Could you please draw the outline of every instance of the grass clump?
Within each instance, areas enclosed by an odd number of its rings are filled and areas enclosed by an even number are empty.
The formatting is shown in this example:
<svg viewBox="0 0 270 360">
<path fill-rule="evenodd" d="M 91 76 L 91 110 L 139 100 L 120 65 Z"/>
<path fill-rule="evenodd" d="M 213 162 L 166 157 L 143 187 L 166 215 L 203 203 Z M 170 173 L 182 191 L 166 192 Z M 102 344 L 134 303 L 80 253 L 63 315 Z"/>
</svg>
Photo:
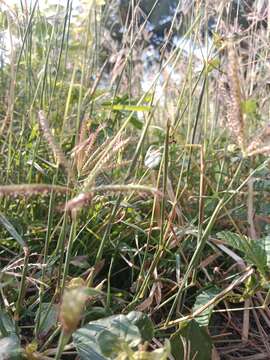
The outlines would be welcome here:
<svg viewBox="0 0 270 360">
<path fill-rule="evenodd" d="M 203 359 L 269 358 L 267 329 L 270 325 L 269 300 L 269 145 L 269 91 L 268 77 L 269 9 L 264 1 L 177 2 L 172 0 L 170 9 L 163 1 L 84 1 L 49 4 L 38 1 L 0 2 L 1 54 L 0 84 L 3 96 L 0 106 L 1 181 L 0 186 L 1 222 L 0 354 L 7 358 L 48 359 Z M 166 22 L 165 14 L 168 9 L 170 21 Z"/>
</svg>

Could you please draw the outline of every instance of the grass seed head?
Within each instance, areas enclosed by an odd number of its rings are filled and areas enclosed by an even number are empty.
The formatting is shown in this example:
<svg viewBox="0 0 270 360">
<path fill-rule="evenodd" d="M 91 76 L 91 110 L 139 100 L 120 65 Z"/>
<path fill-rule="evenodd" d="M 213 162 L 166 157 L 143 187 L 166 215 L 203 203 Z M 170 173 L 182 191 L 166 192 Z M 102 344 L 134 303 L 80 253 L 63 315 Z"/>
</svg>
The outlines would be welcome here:
<svg viewBox="0 0 270 360">
<path fill-rule="evenodd" d="M 55 158 L 58 164 L 61 164 L 65 169 L 68 174 L 71 174 L 71 169 L 70 165 L 63 152 L 53 135 L 50 128 L 48 121 L 43 110 L 38 111 L 38 117 L 41 128 L 42 128 L 44 137 L 53 152 Z"/>
<path fill-rule="evenodd" d="M 22 184 L 18 185 L 0 185 L 0 197 L 8 196 L 12 197 L 16 197 L 20 196 L 27 197 L 38 195 L 47 195 L 52 191 L 53 191 L 60 194 L 64 194 L 68 192 L 70 190 L 66 187 L 59 186 L 55 185 L 39 184 Z"/>
<path fill-rule="evenodd" d="M 243 114 L 242 109 L 242 98 L 240 82 L 239 75 L 239 65 L 236 50 L 232 40 L 229 38 L 227 48 L 228 46 L 228 72 L 229 90 L 224 92 L 224 87 L 223 89 L 223 93 L 228 93 L 225 97 L 225 101 L 227 106 L 227 126 L 230 131 L 235 138 L 237 142 L 243 153 L 245 153 L 246 146 L 245 127 Z"/>
<path fill-rule="evenodd" d="M 86 292 L 86 287 L 81 285 L 80 283 L 75 286 L 71 286 L 66 288 L 64 292 L 61 306 L 60 311 L 60 322 L 62 326 L 63 330 L 66 334 L 69 334 L 76 330 L 82 315 L 85 305 L 88 296 Z"/>
<path fill-rule="evenodd" d="M 254 138 L 249 145 L 247 149 L 247 152 L 249 156 L 257 154 L 268 153 L 269 153 L 270 147 L 270 123 L 267 123 L 263 129 L 257 134 L 254 137 Z"/>
</svg>

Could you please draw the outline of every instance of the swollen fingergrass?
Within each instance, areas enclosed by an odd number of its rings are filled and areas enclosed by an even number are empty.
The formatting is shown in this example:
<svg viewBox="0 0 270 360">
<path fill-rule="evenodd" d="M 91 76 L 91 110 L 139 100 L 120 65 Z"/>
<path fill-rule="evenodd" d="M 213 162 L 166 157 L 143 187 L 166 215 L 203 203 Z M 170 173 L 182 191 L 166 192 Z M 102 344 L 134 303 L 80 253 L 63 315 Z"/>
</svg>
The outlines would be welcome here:
<svg viewBox="0 0 270 360">
<path fill-rule="evenodd" d="M 229 92 L 230 100 L 227 104 L 227 111 L 228 127 L 236 139 L 243 154 L 245 154 L 246 150 L 246 139 L 244 119 L 242 110 L 242 106 L 243 96 L 241 92 L 241 88 L 239 76 L 239 67 L 238 56 L 235 48 L 235 44 L 233 42 L 230 38 L 227 45 L 228 50 L 228 72 Z"/>
<path fill-rule="evenodd" d="M 58 165 L 60 164 L 63 165 L 68 175 L 70 174 L 71 169 L 70 165 L 58 143 L 54 137 L 51 131 L 51 129 L 47 120 L 45 116 L 44 111 L 40 110 L 38 114 L 38 117 L 40 124 L 42 128 L 44 137 L 48 143 L 49 147 L 51 148 L 53 152 Z"/>
</svg>

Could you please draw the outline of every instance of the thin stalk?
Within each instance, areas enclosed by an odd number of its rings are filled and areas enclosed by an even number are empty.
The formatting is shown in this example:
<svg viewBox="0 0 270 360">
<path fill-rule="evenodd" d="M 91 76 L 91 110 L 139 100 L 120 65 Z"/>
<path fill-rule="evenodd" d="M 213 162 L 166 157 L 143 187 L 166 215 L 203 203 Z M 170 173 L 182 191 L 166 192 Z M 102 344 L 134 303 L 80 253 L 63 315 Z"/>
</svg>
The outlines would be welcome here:
<svg viewBox="0 0 270 360">
<path fill-rule="evenodd" d="M 115 255 L 114 255 L 111 260 L 109 269 L 107 277 L 107 288 L 106 305 L 107 309 L 110 309 L 111 305 L 111 277 L 114 261 L 115 259 Z"/>
<path fill-rule="evenodd" d="M 70 1 L 72 0 L 67 0 L 66 9 L 66 11 L 64 23 L 61 42 L 59 54 L 57 62 L 56 73 L 53 85 L 52 90 L 50 94 L 49 107 L 48 114 L 50 111 L 50 109 L 52 105 L 52 101 L 54 94 L 57 82 L 62 56 L 64 46 L 64 42 L 66 34 L 66 30 L 69 19 L 71 15 L 71 11 L 69 11 L 70 5 Z"/>
<path fill-rule="evenodd" d="M 44 343 L 41 347 L 40 352 L 42 352 L 52 343 L 55 338 L 61 331 L 61 326 L 58 326 L 49 337 Z"/>
<path fill-rule="evenodd" d="M 69 341 L 71 334 L 69 333 L 67 334 L 62 330 L 59 338 L 57 350 L 56 354 L 54 359 L 57 360 L 61 360 L 61 357 L 65 347 Z"/>
<path fill-rule="evenodd" d="M 22 41 L 22 45 L 21 45 L 19 54 L 17 62 L 16 71 L 18 71 L 22 55 L 24 48 L 24 46 L 27 40 L 27 37 L 32 25 L 32 21 L 35 13 L 36 8 L 38 4 L 38 0 L 36 0 L 33 6 L 29 19 L 25 33 Z"/>
<path fill-rule="evenodd" d="M 2 317 L 0 317 L 0 327 L 1 337 L 7 337 L 9 334 L 4 325 L 4 321 L 3 323 Z M 2 314 L 2 310 L 1 308 L 1 312 Z"/>
<path fill-rule="evenodd" d="M 77 118 L 76 125 L 76 137 L 75 141 L 76 143 L 79 135 L 79 132 L 81 120 L 82 103 L 83 97 L 83 91 L 85 84 L 85 75 L 86 71 L 87 57 L 88 47 L 90 39 L 91 18 L 92 6 L 91 6 L 89 10 L 88 18 L 87 31 L 86 35 L 84 52 L 82 68 L 81 79 L 79 95 L 78 104 Z"/>
<path fill-rule="evenodd" d="M 76 237 L 77 225 L 77 215 L 75 212 L 73 215 L 70 232 L 66 254 L 66 258 L 65 260 L 63 273 L 61 289 L 61 293 L 62 295 L 65 285 L 66 279 L 68 274 L 71 257 L 72 252 L 73 242 Z"/>
<path fill-rule="evenodd" d="M 55 35 L 56 21 L 55 22 L 53 26 L 50 38 L 47 52 L 45 60 L 44 69 L 44 74 L 42 78 L 42 85 L 40 97 L 40 109 L 43 109 L 44 105 L 44 98 L 45 88 L 47 77 L 47 72 L 49 65 L 49 59 L 51 52 L 54 35 Z M 59 11 L 59 5 L 58 3 L 57 11 Z"/>
<path fill-rule="evenodd" d="M 48 253 L 51 231 L 53 220 L 53 215 L 54 205 L 55 195 L 53 191 L 52 191 L 50 195 L 48 214 L 47 223 L 47 230 L 45 240 L 43 259 L 43 265 L 41 279 L 42 284 L 46 283 L 45 282 L 45 277 L 47 269 Z M 41 314 L 42 310 L 42 305 L 44 293 L 44 285 L 40 285 L 39 296 L 39 305 L 37 313 L 37 319 L 35 323 L 35 335 L 37 336 L 39 330 Z M 58 170 L 57 168 L 57 172 L 54 177 L 53 181 L 53 185 L 54 185 L 58 176 Z"/>
<path fill-rule="evenodd" d="M 167 191 L 168 167 L 169 169 L 169 146 L 170 126 L 168 121 L 167 125 L 165 141 L 164 145 L 164 149 L 163 170 L 163 196 L 161 204 L 161 211 L 160 240 L 160 246 L 164 246 L 164 236 L 165 224 L 164 226 L 165 220 L 165 211 L 166 199 L 165 195 Z"/>
<path fill-rule="evenodd" d="M 18 298 L 16 303 L 15 318 L 17 321 L 19 320 L 22 307 L 22 303 L 25 295 L 26 279 L 27 275 L 30 252 L 29 248 L 26 246 L 23 248 L 24 252 L 24 261 L 22 275 L 19 289 L 19 293 Z"/>
<path fill-rule="evenodd" d="M 200 93 L 199 102 L 196 114 L 194 127 L 193 130 L 191 142 L 192 145 L 195 144 L 195 140 L 197 129 L 199 122 L 200 117 L 201 115 L 201 111 L 205 89 L 207 76 L 205 76 L 204 79 L 202 88 Z M 190 174 L 191 157 L 192 149 L 193 149 L 191 146 L 190 151 L 188 163 L 188 168 L 187 173 Z M 203 68 L 202 72 L 206 69 L 204 68 Z"/>
</svg>

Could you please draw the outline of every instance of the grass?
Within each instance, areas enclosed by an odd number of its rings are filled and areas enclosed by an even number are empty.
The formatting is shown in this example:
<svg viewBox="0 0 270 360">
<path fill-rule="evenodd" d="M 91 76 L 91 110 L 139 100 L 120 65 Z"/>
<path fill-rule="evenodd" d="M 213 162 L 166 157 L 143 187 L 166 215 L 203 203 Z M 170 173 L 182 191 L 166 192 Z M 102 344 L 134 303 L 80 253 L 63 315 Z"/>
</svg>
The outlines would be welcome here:
<svg viewBox="0 0 270 360">
<path fill-rule="evenodd" d="M 269 355 L 267 331 L 270 325 L 269 300 L 269 269 L 270 263 L 268 190 L 269 186 L 269 86 L 268 79 L 269 8 L 260 7 L 260 2 L 191 2 L 177 7 L 182 11 L 180 46 L 170 48 L 178 20 L 177 11 L 155 61 L 145 70 L 141 57 L 148 36 L 147 24 L 161 3 L 155 0 L 150 11 L 142 16 L 143 2 L 128 2 L 127 16 L 121 19 L 126 29 L 121 43 L 114 39 L 112 16 L 119 17 L 116 1 L 80 1 L 81 10 L 77 11 L 72 1 L 45 8 L 42 1 L 18 2 L 16 7 L 1 0 L 1 60 L 0 147 L 1 151 L 0 218 L 1 228 L 0 351 L 9 358 L 46 359 L 218 359 L 268 359 Z M 206 36 L 208 20 L 215 16 L 217 23 L 211 38 Z M 239 21 L 249 18 L 243 29 Z M 143 80 L 147 85 L 147 91 L 143 90 Z"/>
</svg>

